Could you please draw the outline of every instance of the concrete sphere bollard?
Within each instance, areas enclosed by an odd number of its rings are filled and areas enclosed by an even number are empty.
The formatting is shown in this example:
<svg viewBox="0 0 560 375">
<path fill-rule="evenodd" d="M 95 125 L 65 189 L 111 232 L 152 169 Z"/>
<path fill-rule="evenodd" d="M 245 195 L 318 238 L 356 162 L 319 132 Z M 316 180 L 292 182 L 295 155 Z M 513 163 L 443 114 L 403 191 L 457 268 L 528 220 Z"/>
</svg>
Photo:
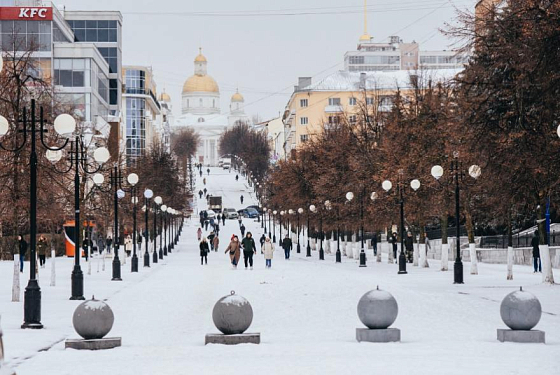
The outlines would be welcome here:
<svg viewBox="0 0 560 375">
<path fill-rule="evenodd" d="M 251 305 L 244 297 L 236 295 L 233 290 L 230 295 L 221 298 L 214 306 L 212 314 L 213 321 L 217 329 L 226 335 L 241 334 L 243 333 L 248 329 L 252 322 L 253 316 L 253 311 Z"/>
<path fill-rule="evenodd" d="M 542 314 L 542 310 L 540 302 L 536 296 L 529 292 L 523 291 L 521 287 L 520 290 L 508 294 L 503 300 L 500 307 L 500 313 L 503 321 L 511 330 L 530 330 L 537 325 L 540 320 Z"/>
<path fill-rule="evenodd" d="M 388 292 L 379 289 L 379 286 L 376 290 L 372 290 L 363 295 L 358 303 L 357 310 L 359 318 L 364 325 L 370 329 L 386 329 L 393 324 L 397 317 L 398 313 L 398 305 L 394 297 Z"/>
<path fill-rule="evenodd" d="M 105 302 L 97 300 L 96 301 L 93 296 L 92 299 L 81 303 L 76 309 L 73 315 L 73 324 L 76 331 L 80 336 L 87 340 L 101 339 L 109 333 L 112 328 L 114 321 L 114 315 L 110 307 Z"/>
</svg>

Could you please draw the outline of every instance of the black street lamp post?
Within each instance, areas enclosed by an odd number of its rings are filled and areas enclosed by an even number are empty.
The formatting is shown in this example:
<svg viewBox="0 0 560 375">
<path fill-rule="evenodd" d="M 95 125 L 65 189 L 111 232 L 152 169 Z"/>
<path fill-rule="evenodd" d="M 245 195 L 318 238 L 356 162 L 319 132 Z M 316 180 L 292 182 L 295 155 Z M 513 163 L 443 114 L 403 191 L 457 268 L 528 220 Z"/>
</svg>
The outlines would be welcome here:
<svg viewBox="0 0 560 375">
<path fill-rule="evenodd" d="M 157 231 L 157 220 L 158 200 L 161 204 L 162 199 L 158 196 L 154 198 L 154 202 L 153 209 L 154 216 L 153 220 L 154 224 L 153 230 L 154 228 L 153 241 L 153 253 L 152 262 L 154 263 L 158 263 L 157 239 L 158 234 Z"/>
<path fill-rule="evenodd" d="M 366 260 L 365 246 L 364 241 L 365 237 L 364 224 L 364 206 L 365 186 L 363 186 L 359 196 L 360 202 L 360 227 L 361 235 L 360 233 L 361 241 L 361 248 L 359 262 L 359 267 L 367 267 Z M 354 195 L 351 191 L 346 194 L 347 201 L 350 202 L 354 199 Z"/>
<path fill-rule="evenodd" d="M 320 243 L 319 256 L 319 260 L 324 260 L 323 239 L 323 229 L 322 227 L 323 223 L 323 219 L 322 214 L 318 208 L 314 205 L 310 205 L 309 210 L 314 213 L 318 213 L 319 211 L 319 235 Z M 330 201 L 326 201 L 325 204 L 329 204 L 330 206 Z"/>
<path fill-rule="evenodd" d="M 268 237 L 271 238 L 271 227 L 272 229 L 271 222 L 271 214 L 272 210 L 270 209 L 268 209 Z"/>
<path fill-rule="evenodd" d="M 279 246 L 282 242 L 282 225 L 283 227 L 282 219 L 285 213 L 285 211 L 280 211 L 279 224 L 279 235 L 278 244 Z"/>
<path fill-rule="evenodd" d="M 145 204 L 144 208 L 145 214 L 145 244 L 144 263 L 144 267 L 150 267 L 149 244 L 149 214 L 150 200 L 153 196 L 153 191 L 147 188 L 144 192 Z"/>
<path fill-rule="evenodd" d="M 403 170 L 399 170 L 399 174 L 397 182 L 397 192 L 396 190 L 397 197 L 400 207 L 400 231 L 401 247 L 399 257 L 399 269 L 398 274 L 407 274 L 406 265 L 406 258 L 404 246 L 405 229 L 404 216 L 404 191 L 405 187 L 404 185 Z M 393 185 L 389 180 L 385 180 L 382 185 L 382 187 L 387 193 L 391 190 Z M 415 179 L 410 182 L 411 187 L 415 192 L 419 189 L 421 185 L 419 180 Z M 378 196 L 372 193 L 372 199 L 374 199 Z"/>
<path fill-rule="evenodd" d="M 67 170 L 60 171 L 55 168 L 56 171 L 63 174 L 67 173 L 74 169 L 74 195 L 75 217 L 74 240 L 75 247 L 74 258 L 74 266 L 71 275 L 71 295 L 70 300 L 85 300 L 84 296 L 83 273 L 80 266 L 80 258 L 81 252 L 80 245 L 81 241 L 80 196 L 80 170 L 87 174 L 94 174 L 100 171 L 102 165 L 110 158 L 109 152 L 104 146 L 96 149 L 93 156 L 99 166 L 94 170 L 89 170 L 89 163 L 88 146 L 92 143 L 93 137 L 93 132 L 89 129 L 85 129 L 82 135 L 76 136 L 75 140 L 70 143 L 70 164 Z M 46 155 L 49 160 L 54 164 L 61 160 L 62 154 L 61 150 L 55 151 L 48 150 Z M 67 121 L 73 121 L 73 118 L 68 116 Z M 89 224 L 87 217 L 85 221 Z M 86 252 L 90 250 L 86 247 Z"/>
<path fill-rule="evenodd" d="M 459 160 L 459 153 L 454 151 L 454 157 L 451 163 L 450 170 L 452 174 L 453 181 L 455 184 L 455 209 L 456 231 L 456 257 L 454 265 L 454 284 L 464 284 L 463 271 L 463 266 L 460 245 L 460 182 L 467 184 L 464 180 L 465 174 L 463 171 L 462 164 Z M 431 173 L 434 178 L 439 182 L 444 173 L 443 167 L 437 165 L 432 168 Z M 472 165 L 468 171 L 469 175 L 475 180 L 481 176 L 481 168 L 477 165 Z"/>
<path fill-rule="evenodd" d="M 168 251 L 167 222 L 167 211 L 168 207 L 166 205 L 162 205 L 161 208 L 162 213 L 161 218 L 162 233 L 161 240 L 162 238 L 164 244 L 163 247 L 163 254 L 164 256 L 168 256 Z M 160 248 L 161 246 L 161 241 L 160 243 Z"/>
<path fill-rule="evenodd" d="M 119 256 L 120 240 L 118 217 L 118 200 L 125 197 L 125 190 L 122 185 L 123 178 L 121 169 L 115 165 L 111 171 L 110 178 L 111 189 L 114 199 L 114 217 L 113 238 L 114 256 L 112 266 L 112 281 L 122 281 L 121 274 L 121 265 Z M 127 177 L 127 182 L 131 187 L 128 191 L 134 193 L 134 188 L 139 180 L 137 173 L 130 173 Z M 94 183 L 100 187 L 104 181 L 104 176 L 98 173 L 94 177 Z"/>
<path fill-rule="evenodd" d="M 133 215 L 133 254 L 131 262 L 131 272 L 138 272 L 138 268 L 137 245 L 137 209 L 138 199 L 135 194 L 136 194 L 136 190 L 134 186 L 132 188 L 132 193 Z"/>
<path fill-rule="evenodd" d="M 278 212 L 275 209 L 273 212 L 273 237 L 272 239 L 273 243 L 276 243 L 275 224 L 276 226 L 275 222 L 275 218 Z"/>
<path fill-rule="evenodd" d="M 36 149 L 37 141 L 37 133 L 39 133 L 41 143 L 48 151 L 58 152 L 64 148 L 69 142 L 68 137 L 75 131 L 75 121 L 70 115 L 64 114 L 59 116 L 55 119 L 54 126 L 56 132 L 66 138 L 64 144 L 60 147 L 52 148 L 45 143 L 44 134 L 48 130 L 45 128 L 43 108 L 40 108 L 39 129 L 37 129 L 36 108 L 36 102 L 34 98 L 31 100 L 30 123 L 28 120 L 28 112 L 26 107 L 23 111 L 22 121 L 16 118 L 15 123 L 22 122 L 24 128 L 18 131 L 23 133 L 23 140 L 19 146 L 15 141 L 16 147 L 13 149 L 5 148 L 1 143 L 0 146 L 3 150 L 16 153 L 22 150 L 26 146 L 28 131 L 30 134 L 30 143 L 31 149 L 29 161 L 30 171 L 30 181 L 29 185 L 30 193 L 30 209 L 29 213 L 30 233 L 30 278 L 24 293 L 24 322 L 20 328 L 40 329 L 44 327 L 41 322 L 41 291 L 36 276 L 36 246 L 37 224 L 37 172 L 38 158 Z M 0 116 L 0 137 L 5 136 L 10 130 L 10 124 L 5 117 Z"/>
<path fill-rule="evenodd" d="M 307 242 L 306 257 L 311 257 L 310 237 L 310 216 L 311 210 L 310 210 L 307 215 Z M 310 206 L 310 208 L 313 207 L 315 206 Z"/>
</svg>

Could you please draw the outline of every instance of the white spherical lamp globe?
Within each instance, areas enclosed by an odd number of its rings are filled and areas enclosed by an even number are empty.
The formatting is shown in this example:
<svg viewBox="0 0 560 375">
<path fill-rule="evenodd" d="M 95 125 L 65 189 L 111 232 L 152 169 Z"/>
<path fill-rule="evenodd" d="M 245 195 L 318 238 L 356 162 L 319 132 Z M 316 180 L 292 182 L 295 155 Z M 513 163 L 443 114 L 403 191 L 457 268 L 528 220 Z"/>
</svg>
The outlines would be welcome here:
<svg viewBox="0 0 560 375">
<path fill-rule="evenodd" d="M 162 200 L 161 196 L 156 196 L 154 200 L 156 204 L 160 205 L 161 203 L 162 205 Z"/>
<path fill-rule="evenodd" d="M 309 210 L 312 212 L 316 212 L 316 206 L 314 205 L 310 205 Z"/>
<path fill-rule="evenodd" d="M 132 173 L 128 175 L 127 179 L 130 185 L 134 186 L 138 183 L 139 179 L 138 175 L 136 173 Z"/>
<path fill-rule="evenodd" d="M 382 188 L 387 192 L 388 192 L 392 189 L 392 185 L 391 181 L 387 180 L 385 180 L 382 184 Z"/>
<path fill-rule="evenodd" d="M 97 173 L 93 176 L 93 180 L 96 185 L 100 185 L 104 183 L 105 178 L 104 177 L 101 173 Z"/>
<path fill-rule="evenodd" d="M 62 156 L 62 151 L 60 150 L 47 150 L 45 154 L 46 158 L 52 163 L 55 163 L 61 160 Z"/>
<path fill-rule="evenodd" d="M 376 192 L 372 192 L 370 198 L 373 202 L 374 201 L 378 198 L 378 194 Z"/>
<path fill-rule="evenodd" d="M 480 177 L 481 173 L 481 169 L 480 166 L 476 165 L 473 165 L 469 167 L 469 174 L 472 178 L 476 179 Z"/>
<path fill-rule="evenodd" d="M 110 159 L 110 154 L 107 148 L 103 147 L 99 147 L 94 151 L 93 156 L 95 161 L 101 164 L 105 163 L 106 162 Z"/>
<path fill-rule="evenodd" d="M 352 201 L 354 197 L 354 196 L 353 192 L 349 192 L 346 194 L 346 198 L 348 201 Z"/>
<path fill-rule="evenodd" d="M 420 188 L 421 184 L 419 180 L 417 179 L 411 181 L 411 188 L 415 191 L 416 191 Z"/>
<path fill-rule="evenodd" d="M 168 208 L 166 205 L 162 205 L 161 210 L 164 212 L 166 212 Z"/>
<path fill-rule="evenodd" d="M 299 214 L 302 214 L 304 212 L 303 208 L 299 208 L 298 211 Z"/>
<path fill-rule="evenodd" d="M 7 119 L 3 116 L 0 116 L 0 136 L 4 136 L 9 130 L 9 123 Z"/>
<path fill-rule="evenodd" d="M 443 176 L 444 172 L 443 168 L 439 165 L 437 165 L 432 167 L 431 172 L 432 176 L 437 180 L 438 180 Z"/>
<path fill-rule="evenodd" d="M 76 121 L 71 115 L 67 114 L 62 114 L 57 116 L 54 122 L 54 126 L 55 130 L 58 134 L 62 136 L 67 137 L 71 136 L 75 130 L 76 126 Z"/>
<path fill-rule="evenodd" d="M 144 192 L 144 197 L 148 199 L 151 199 L 153 196 L 153 191 L 150 189 L 146 189 Z"/>
</svg>

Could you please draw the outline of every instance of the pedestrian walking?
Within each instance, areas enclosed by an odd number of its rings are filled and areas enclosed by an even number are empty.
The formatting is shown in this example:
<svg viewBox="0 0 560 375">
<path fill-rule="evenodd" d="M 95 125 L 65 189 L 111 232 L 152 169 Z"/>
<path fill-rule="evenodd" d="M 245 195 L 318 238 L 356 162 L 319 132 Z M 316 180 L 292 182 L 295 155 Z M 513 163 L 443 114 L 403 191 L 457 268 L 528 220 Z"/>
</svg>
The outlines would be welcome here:
<svg viewBox="0 0 560 375">
<path fill-rule="evenodd" d="M 217 222 L 220 223 L 222 219 L 222 218 L 221 214 L 218 214 L 217 217 Z"/>
<path fill-rule="evenodd" d="M 20 259 L 20 272 L 23 272 L 25 258 L 28 246 L 27 242 L 25 240 L 22 235 L 19 235 L 18 238 L 19 255 Z"/>
<path fill-rule="evenodd" d="M 248 263 L 252 271 L 253 267 L 253 256 L 256 252 L 256 248 L 254 240 L 252 237 L 252 233 L 251 232 L 247 232 L 247 236 L 243 239 L 241 244 L 243 248 L 244 261 L 246 271 L 248 268 Z"/>
<path fill-rule="evenodd" d="M 377 233 L 374 233 L 372 238 L 371 242 L 373 249 L 374 252 L 374 256 L 377 256 L 377 248 L 378 238 Z"/>
<path fill-rule="evenodd" d="M 212 228 L 214 228 L 215 223 L 215 219 L 214 218 L 210 218 L 210 223 L 209 223 Z"/>
<path fill-rule="evenodd" d="M 243 204 L 244 198 L 244 197 L 242 194 L 240 197 L 241 204 Z"/>
<path fill-rule="evenodd" d="M 224 227 L 226 223 L 226 219 L 225 215 L 222 215 L 222 219 L 223 225 Z"/>
<path fill-rule="evenodd" d="M 200 243 L 202 236 L 202 228 L 199 227 L 197 231 L 197 238 Z"/>
<path fill-rule="evenodd" d="M 214 226 L 214 232 L 217 234 L 215 235 L 219 235 L 220 228 L 219 221 L 215 223 Z"/>
<path fill-rule="evenodd" d="M 234 234 L 231 241 L 225 251 L 225 253 L 229 253 L 230 259 L 232 266 L 233 269 L 236 269 L 239 260 L 240 254 L 240 245 L 238 237 Z"/>
<path fill-rule="evenodd" d="M 204 222 L 206 232 L 207 230 L 208 232 L 208 228 L 209 220 L 206 219 Z"/>
<path fill-rule="evenodd" d="M 204 194 L 202 190 L 199 190 L 198 194 L 200 199 L 202 199 L 203 194 Z"/>
<path fill-rule="evenodd" d="M 203 179 L 203 184 L 206 185 L 206 178 Z"/>
<path fill-rule="evenodd" d="M 397 233 L 395 232 L 393 232 L 391 237 L 390 240 L 390 241 L 392 245 L 393 255 L 395 262 L 396 264 L 397 262 L 397 244 L 398 242 L 397 237 Z"/>
<path fill-rule="evenodd" d="M 539 245 L 540 243 L 540 239 L 538 230 L 535 230 L 534 235 L 531 241 L 533 258 L 534 273 L 541 272 L 542 272 L 542 266 L 541 262 Z"/>
<path fill-rule="evenodd" d="M 242 223 L 242 219 L 241 215 L 239 215 L 238 220 L 239 225 L 241 228 Z"/>
<path fill-rule="evenodd" d="M 240 180 L 239 179 L 239 175 L 237 173 L 235 179 L 236 177 L 236 181 Z"/>
<path fill-rule="evenodd" d="M 124 241 L 125 248 L 125 252 L 127 257 L 130 257 L 132 251 L 133 243 L 132 239 L 130 235 L 127 235 Z"/>
<path fill-rule="evenodd" d="M 216 235 L 213 239 L 213 248 L 216 253 L 218 251 L 219 243 L 219 238 L 217 234 Z"/>
<path fill-rule="evenodd" d="M 289 260 L 290 258 L 290 251 L 291 251 L 293 247 L 292 240 L 290 239 L 288 234 L 287 233 L 285 237 L 282 241 L 282 248 L 284 249 L 285 259 Z"/>
<path fill-rule="evenodd" d="M 259 240 L 261 248 L 261 254 L 262 252 L 262 246 L 263 246 L 266 239 L 265 233 L 264 235 L 263 233 Z"/>
<path fill-rule="evenodd" d="M 207 174 L 209 175 L 210 171 L 209 167 L 207 170 Z"/>
<path fill-rule="evenodd" d="M 44 235 L 41 235 L 38 240 L 37 245 L 37 250 L 39 258 L 39 267 L 44 268 L 46 261 L 46 256 L 49 245 Z"/>
<path fill-rule="evenodd" d="M 245 232 L 246 228 L 245 228 L 244 224 L 241 224 L 240 229 L 242 237 L 245 236 Z"/>
<path fill-rule="evenodd" d="M 205 188 L 204 187 L 203 191 L 206 197 L 207 193 L 207 189 Z"/>
<path fill-rule="evenodd" d="M 215 250 L 213 248 L 213 240 L 216 235 L 215 234 L 213 230 L 207 237 L 208 242 L 210 243 L 211 249 L 211 250 Z"/>
<path fill-rule="evenodd" d="M 106 241 L 106 245 L 107 253 L 111 253 L 112 244 L 113 244 L 112 236 L 109 234 L 107 237 Z"/>
<path fill-rule="evenodd" d="M 105 240 L 100 236 L 98 239 L 97 243 L 99 254 L 101 255 L 105 249 Z"/>
<path fill-rule="evenodd" d="M 203 238 L 199 245 L 200 249 L 201 263 L 201 265 L 207 264 L 207 258 L 209 251 L 209 247 L 206 238 Z"/>
<path fill-rule="evenodd" d="M 262 252 L 264 253 L 265 262 L 267 268 L 271 268 L 271 262 L 273 258 L 274 248 L 274 244 L 271 242 L 269 237 L 266 237 L 265 242 L 262 248 Z"/>
<path fill-rule="evenodd" d="M 405 245 L 407 262 L 409 263 L 413 263 L 413 237 L 411 231 L 407 232 L 407 236 L 405 239 Z"/>
</svg>

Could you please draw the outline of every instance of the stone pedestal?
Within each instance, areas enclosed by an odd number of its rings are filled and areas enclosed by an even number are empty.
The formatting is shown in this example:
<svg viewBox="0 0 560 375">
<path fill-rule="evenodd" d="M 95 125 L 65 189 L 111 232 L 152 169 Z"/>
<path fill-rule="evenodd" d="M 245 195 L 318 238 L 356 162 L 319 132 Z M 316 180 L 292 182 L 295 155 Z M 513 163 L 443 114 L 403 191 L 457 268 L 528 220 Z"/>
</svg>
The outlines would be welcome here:
<svg viewBox="0 0 560 375">
<path fill-rule="evenodd" d="M 519 330 L 501 329 L 497 329 L 497 337 L 498 341 L 503 342 L 531 343 L 545 343 L 545 332 L 538 330 Z"/>
<path fill-rule="evenodd" d="M 260 344 L 260 333 L 245 333 L 241 334 L 234 334 L 230 335 L 218 334 L 207 334 L 205 337 L 205 345 L 210 344 L 236 345 L 239 344 Z"/>
<path fill-rule="evenodd" d="M 65 344 L 65 348 L 69 349 L 68 348 L 80 350 L 100 350 L 116 348 L 121 346 L 122 342 L 122 337 L 115 337 L 117 338 L 112 338 L 92 339 L 88 340 L 82 339 L 70 339 L 66 340 Z"/>
<path fill-rule="evenodd" d="M 379 343 L 396 342 L 400 342 L 401 334 L 400 329 L 392 328 L 382 329 L 378 329 L 356 328 L 356 338 L 358 342 L 374 342 Z"/>
</svg>

